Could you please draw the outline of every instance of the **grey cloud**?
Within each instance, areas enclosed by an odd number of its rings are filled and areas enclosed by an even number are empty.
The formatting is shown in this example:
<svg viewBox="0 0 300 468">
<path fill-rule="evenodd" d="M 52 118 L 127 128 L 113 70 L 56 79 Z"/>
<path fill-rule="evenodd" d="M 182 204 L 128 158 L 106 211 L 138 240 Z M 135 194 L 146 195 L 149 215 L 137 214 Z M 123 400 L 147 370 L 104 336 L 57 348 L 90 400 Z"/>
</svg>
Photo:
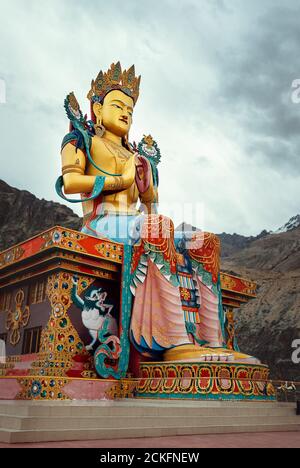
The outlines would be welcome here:
<svg viewBox="0 0 300 468">
<path fill-rule="evenodd" d="M 272 160 L 273 169 L 282 175 L 286 173 L 290 174 L 290 178 L 299 177 L 299 170 L 292 172 L 292 167 L 299 167 L 299 160 L 300 136 L 292 142 L 286 141 L 281 141 L 275 138 L 268 141 L 264 139 L 252 140 L 249 144 L 245 145 L 246 151 L 250 158 L 253 157 L 257 158 L 260 162 L 266 166 L 266 174 L 267 172 L 267 168 Z"/>
<path fill-rule="evenodd" d="M 295 170 L 299 173 L 299 152 L 300 107 L 291 102 L 291 87 L 293 80 L 300 76 L 300 61 L 299 56 L 300 46 L 299 25 L 300 5 L 296 2 L 289 2 L 282 8 L 276 1 L 274 7 L 264 10 L 236 47 L 229 46 L 220 57 L 220 71 L 223 77 L 222 84 L 217 99 L 217 104 L 219 108 L 235 117 L 238 125 L 242 127 L 247 135 L 244 145 L 246 151 L 250 150 L 249 157 L 254 156 L 267 166 L 271 166 L 279 170 L 293 174 Z M 273 141 L 266 143 L 266 138 Z"/>
</svg>

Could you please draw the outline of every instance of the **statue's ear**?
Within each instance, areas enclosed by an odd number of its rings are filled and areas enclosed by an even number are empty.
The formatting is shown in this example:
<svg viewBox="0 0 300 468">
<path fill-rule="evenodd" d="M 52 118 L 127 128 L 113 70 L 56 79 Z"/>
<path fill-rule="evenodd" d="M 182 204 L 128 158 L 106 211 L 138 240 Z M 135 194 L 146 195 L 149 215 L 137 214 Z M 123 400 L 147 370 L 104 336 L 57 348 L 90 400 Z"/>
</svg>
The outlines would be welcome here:
<svg viewBox="0 0 300 468">
<path fill-rule="evenodd" d="M 102 116 L 102 108 L 103 106 L 99 103 L 97 102 L 93 104 L 93 111 L 97 119 L 101 120 Z"/>
</svg>

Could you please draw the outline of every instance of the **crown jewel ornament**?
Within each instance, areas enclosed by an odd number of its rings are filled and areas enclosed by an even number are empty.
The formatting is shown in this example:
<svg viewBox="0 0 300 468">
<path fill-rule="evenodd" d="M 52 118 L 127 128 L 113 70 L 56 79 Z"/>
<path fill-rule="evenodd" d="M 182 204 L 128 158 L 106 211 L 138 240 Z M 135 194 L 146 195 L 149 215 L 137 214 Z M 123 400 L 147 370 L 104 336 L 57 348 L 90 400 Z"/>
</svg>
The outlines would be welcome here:
<svg viewBox="0 0 300 468">
<path fill-rule="evenodd" d="M 112 64 L 110 68 L 107 72 L 100 71 L 96 79 L 91 82 L 91 89 L 86 97 L 92 102 L 99 102 L 101 103 L 105 96 L 111 91 L 116 90 L 120 90 L 133 99 L 135 105 L 139 96 L 139 91 L 141 76 L 137 77 L 135 75 L 135 68 L 133 64 L 128 70 L 122 70 L 120 62 L 115 63 L 117 64 Z"/>
</svg>

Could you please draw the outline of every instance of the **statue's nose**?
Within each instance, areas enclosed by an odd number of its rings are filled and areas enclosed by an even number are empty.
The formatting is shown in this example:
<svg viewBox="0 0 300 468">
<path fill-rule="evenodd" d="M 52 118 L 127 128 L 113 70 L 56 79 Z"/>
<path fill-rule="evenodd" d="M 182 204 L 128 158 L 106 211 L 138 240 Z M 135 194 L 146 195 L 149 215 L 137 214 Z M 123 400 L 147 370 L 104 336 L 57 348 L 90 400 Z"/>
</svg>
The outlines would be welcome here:
<svg viewBox="0 0 300 468">
<path fill-rule="evenodd" d="M 121 120 L 126 121 L 124 122 L 128 123 L 128 115 L 124 114 L 121 116 Z"/>
</svg>

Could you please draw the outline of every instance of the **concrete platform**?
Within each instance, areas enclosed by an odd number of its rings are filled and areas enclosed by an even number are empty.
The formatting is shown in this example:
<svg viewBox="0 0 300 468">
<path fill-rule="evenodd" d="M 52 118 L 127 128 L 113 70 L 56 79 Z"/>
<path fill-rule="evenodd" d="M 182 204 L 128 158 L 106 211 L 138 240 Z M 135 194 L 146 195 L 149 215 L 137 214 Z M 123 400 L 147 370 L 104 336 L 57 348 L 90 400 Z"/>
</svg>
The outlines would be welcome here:
<svg viewBox="0 0 300 468">
<path fill-rule="evenodd" d="M 69 441 L 11 444 L 5 444 L 0 442 L 0 448 L 93 448 L 104 449 L 103 452 L 110 448 L 125 449 L 152 449 L 150 448 L 160 449 L 165 448 L 170 450 L 175 449 L 188 448 L 192 449 L 211 448 L 300 448 L 300 432 L 282 432 L 262 433 L 219 434 L 184 436 L 177 436 L 154 438 L 142 438 L 103 440 Z"/>
<path fill-rule="evenodd" d="M 131 399 L 119 401 L 65 401 L 61 402 L 21 401 L 0 401 L 0 442 L 7 443 L 27 443 L 81 440 L 107 440 L 152 437 L 165 437 L 187 435 L 269 432 L 300 432 L 300 417 L 296 415 L 295 403 L 282 403 L 230 402 L 169 401 L 135 400 Z"/>
</svg>

